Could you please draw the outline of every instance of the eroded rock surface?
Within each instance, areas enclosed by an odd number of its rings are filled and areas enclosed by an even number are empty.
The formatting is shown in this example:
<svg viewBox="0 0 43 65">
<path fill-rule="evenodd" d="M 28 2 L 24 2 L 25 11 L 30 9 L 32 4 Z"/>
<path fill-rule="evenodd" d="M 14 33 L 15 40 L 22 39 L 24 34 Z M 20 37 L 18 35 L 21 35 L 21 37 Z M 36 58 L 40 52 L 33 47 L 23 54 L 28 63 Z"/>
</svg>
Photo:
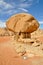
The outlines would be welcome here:
<svg viewBox="0 0 43 65">
<path fill-rule="evenodd" d="M 21 34 L 22 36 L 20 37 L 25 38 L 23 37 L 28 38 L 26 37 L 30 38 L 31 37 L 31 33 L 35 31 L 35 29 L 36 31 L 39 26 L 39 23 L 37 21 L 32 15 L 25 13 L 20 13 L 18 14 L 17 14 L 11 17 L 7 20 L 6 25 L 8 29 L 15 32 L 16 34 L 17 32 L 17 36 L 18 38 Z"/>
</svg>

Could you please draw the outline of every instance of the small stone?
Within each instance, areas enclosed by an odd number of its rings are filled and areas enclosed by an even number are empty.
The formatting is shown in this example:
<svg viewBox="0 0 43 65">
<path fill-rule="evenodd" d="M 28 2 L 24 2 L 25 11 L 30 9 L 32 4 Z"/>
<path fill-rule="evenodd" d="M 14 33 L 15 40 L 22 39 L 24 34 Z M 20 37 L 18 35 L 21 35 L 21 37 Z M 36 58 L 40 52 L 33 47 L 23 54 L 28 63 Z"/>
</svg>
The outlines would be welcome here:
<svg viewBox="0 0 43 65">
<path fill-rule="evenodd" d="M 25 60 L 29 58 L 27 56 L 23 56 L 24 61 Z"/>
</svg>

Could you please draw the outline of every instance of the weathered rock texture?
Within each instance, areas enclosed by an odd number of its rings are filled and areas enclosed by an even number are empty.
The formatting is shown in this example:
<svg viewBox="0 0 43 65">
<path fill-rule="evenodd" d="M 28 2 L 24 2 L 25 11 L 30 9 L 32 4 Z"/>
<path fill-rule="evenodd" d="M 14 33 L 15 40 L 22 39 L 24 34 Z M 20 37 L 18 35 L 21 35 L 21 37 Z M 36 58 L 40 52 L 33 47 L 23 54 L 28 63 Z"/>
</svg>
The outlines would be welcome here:
<svg viewBox="0 0 43 65">
<path fill-rule="evenodd" d="M 21 14 L 17 14 L 11 17 L 7 20 L 6 25 L 8 29 L 13 31 L 17 33 L 19 34 L 17 35 L 21 35 L 22 33 L 23 37 L 27 38 L 26 37 L 31 37 L 30 33 L 35 32 L 33 31 L 37 30 L 38 26 L 39 28 L 39 23 L 37 21 L 32 15 L 25 13 L 19 13 Z M 26 35 L 27 33 L 27 36 Z"/>
</svg>

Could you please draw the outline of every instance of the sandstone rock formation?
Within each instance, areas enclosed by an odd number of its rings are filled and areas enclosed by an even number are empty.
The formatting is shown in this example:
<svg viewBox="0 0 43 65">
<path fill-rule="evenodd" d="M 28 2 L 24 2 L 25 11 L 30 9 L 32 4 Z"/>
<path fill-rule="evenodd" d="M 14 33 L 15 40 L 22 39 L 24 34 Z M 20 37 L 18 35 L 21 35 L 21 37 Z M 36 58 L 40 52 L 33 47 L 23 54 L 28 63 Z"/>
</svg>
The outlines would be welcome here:
<svg viewBox="0 0 43 65">
<path fill-rule="evenodd" d="M 43 35 L 43 30 L 42 29 L 38 29 L 32 33 L 31 34 L 31 38 L 35 38 L 42 37 Z"/>
<path fill-rule="evenodd" d="M 35 29 L 36 31 L 39 26 L 39 23 L 37 21 L 32 15 L 25 13 L 20 13 L 18 14 L 17 14 L 11 17 L 7 20 L 6 25 L 8 29 L 17 33 L 17 35 L 21 35 L 22 38 L 27 38 L 31 37 L 31 33 L 35 31 Z"/>
</svg>

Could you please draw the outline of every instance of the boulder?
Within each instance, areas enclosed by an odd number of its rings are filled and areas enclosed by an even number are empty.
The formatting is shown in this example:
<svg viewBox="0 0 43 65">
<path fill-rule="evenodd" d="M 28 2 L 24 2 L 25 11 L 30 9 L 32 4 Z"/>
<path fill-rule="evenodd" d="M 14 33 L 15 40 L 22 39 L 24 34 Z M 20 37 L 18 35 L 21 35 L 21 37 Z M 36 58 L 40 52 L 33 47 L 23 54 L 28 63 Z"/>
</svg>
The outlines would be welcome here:
<svg viewBox="0 0 43 65">
<path fill-rule="evenodd" d="M 28 13 L 19 13 L 19 14 L 17 14 L 10 17 L 9 19 L 7 20 L 6 25 L 9 30 L 14 31 L 15 33 L 21 33 L 22 34 L 24 33 L 24 34 L 27 34 L 27 37 L 29 35 L 30 38 L 30 33 L 31 33 L 37 30 L 37 28 L 39 27 L 39 24 L 38 21 L 31 14 L 28 14 Z M 28 33 L 28 34 L 27 33 Z M 25 37 L 25 36 L 24 37 Z"/>
</svg>

